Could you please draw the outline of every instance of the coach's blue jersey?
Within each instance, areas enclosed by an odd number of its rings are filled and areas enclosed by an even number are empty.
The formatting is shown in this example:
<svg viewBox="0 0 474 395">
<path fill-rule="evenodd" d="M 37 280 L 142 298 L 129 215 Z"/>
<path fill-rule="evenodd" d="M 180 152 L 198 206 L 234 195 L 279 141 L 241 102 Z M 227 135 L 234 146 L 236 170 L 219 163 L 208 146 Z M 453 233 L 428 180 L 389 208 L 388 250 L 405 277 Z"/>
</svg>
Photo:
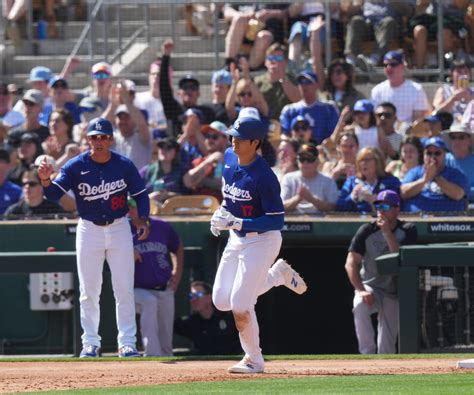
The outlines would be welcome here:
<svg viewBox="0 0 474 395">
<path fill-rule="evenodd" d="M 70 160 L 62 167 L 60 176 L 52 182 L 52 187 L 45 188 L 45 195 L 52 200 L 57 200 L 61 195 L 69 190 L 74 192 L 78 211 L 81 218 L 91 221 L 103 221 L 120 218 L 126 215 L 128 211 L 127 198 L 129 192 L 132 197 L 146 192 L 146 188 L 134 164 L 127 158 L 112 151 L 110 160 L 105 163 L 97 163 L 91 159 L 90 152 L 86 152 Z M 60 190 L 54 188 L 56 185 Z"/>
<path fill-rule="evenodd" d="M 224 205 L 230 213 L 236 217 L 245 219 L 256 218 L 266 215 L 280 215 L 284 214 L 284 210 L 283 203 L 280 196 L 280 185 L 276 176 L 267 163 L 262 157 L 257 155 L 256 160 L 247 166 L 240 166 L 238 163 L 238 158 L 231 148 L 227 148 L 224 157 L 223 182 L 222 192 L 224 200 Z"/>
</svg>

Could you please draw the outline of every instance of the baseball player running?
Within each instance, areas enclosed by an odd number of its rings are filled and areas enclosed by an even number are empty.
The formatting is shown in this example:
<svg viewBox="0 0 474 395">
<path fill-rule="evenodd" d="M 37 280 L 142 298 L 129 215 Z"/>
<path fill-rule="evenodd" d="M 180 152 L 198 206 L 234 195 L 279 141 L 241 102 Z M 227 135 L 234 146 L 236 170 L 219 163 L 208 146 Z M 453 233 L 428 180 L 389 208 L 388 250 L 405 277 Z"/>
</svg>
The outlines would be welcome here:
<svg viewBox="0 0 474 395">
<path fill-rule="evenodd" d="M 137 202 L 139 217 L 134 220 L 139 240 L 147 239 L 149 231 L 148 223 L 149 201 L 145 186 L 134 164 L 128 159 L 110 150 L 113 140 L 113 127 L 107 119 L 97 118 L 88 123 L 87 140 L 92 149 L 68 161 L 62 168 L 58 178 L 51 180 L 52 166 L 43 161 L 39 166 L 38 173 L 48 199 L 57 200 L 70 189 L 74 192 L 80 218 L 77 226 L 76 243 L 78 272 L 80 285 L 80 306 L 81 324 L 83 329 L 81 358 L 99 356 L 101 338 L 98 333 L 100 313 L 99 308 L 99 300 L 102 283 L 102 274 L 104 259 L 108 262 L 112 276 L 112 283 L 116 304 L 116 313 L 118 336 L 119 357 L 135 357 L 140 355 L 136 349 L 136 332 L 134 290 L 134 259 L 131 229 L 126 217 L 128 211 L 127 200 L 128 192 Z"/>
<path fill-rule="evenodd" d="M 300 276 L 282 258 L 272 265 L 279 252 L 282 240 L 280 231 L 284 222 L 284 210 L 280 194 L 279 182 L 267 163 L 257 152 L 266 133 L 266 129 L 260 120 L 256 108 L 244 108 L 231 128 L 226 133 L 231 136 L 232 147 L 225 152 L 223 175 L 223 204 L 214 214 L 211 220 L 211 232 L 217 237 L 222 230 L 230 230 L 229 240 L 223 253 L 216 275 L 213 293 L 213 302 L 220 311 L 232 311 L 245 355 L 241 361 L 228 369 L 230 373 L 260 373 L 264 371 L 264 361 L 259 343 L 259 329 L 254 307 L 258 297 L 274 286 L 284 285 L 299 294 L 306 292 L 306 285 Z"/>
</svg>

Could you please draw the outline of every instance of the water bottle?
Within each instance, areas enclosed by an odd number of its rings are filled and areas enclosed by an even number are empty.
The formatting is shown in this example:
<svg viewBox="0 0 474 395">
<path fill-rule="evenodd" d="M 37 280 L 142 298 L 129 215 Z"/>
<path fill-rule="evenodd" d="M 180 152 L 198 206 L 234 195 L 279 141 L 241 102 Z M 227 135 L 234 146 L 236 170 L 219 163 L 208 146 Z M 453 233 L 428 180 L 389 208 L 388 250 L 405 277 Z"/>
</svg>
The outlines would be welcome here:
<svg viewBox="0 0 474 395">
<path fill-rule="evenodd" d="M 43 40 L 46 39 L 47 34 L 46 33 L 46 24 L 45 20 L 41 20 L 43 19 L 39 20 L 37 24 L 38 30 L 38 38 L 39 40 Z"/>
</svg>

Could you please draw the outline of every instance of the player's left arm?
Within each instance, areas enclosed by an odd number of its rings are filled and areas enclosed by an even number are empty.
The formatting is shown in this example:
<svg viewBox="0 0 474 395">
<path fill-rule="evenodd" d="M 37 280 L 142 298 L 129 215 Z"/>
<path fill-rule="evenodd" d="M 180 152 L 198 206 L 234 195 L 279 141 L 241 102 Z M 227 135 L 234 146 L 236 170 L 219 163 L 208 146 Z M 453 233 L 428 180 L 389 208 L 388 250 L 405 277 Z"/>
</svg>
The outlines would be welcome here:
<svg viewBox="0 0 474 395">
<path fill-rule="evenodd" d="M 130 165 L 126 180 L 129 192 L 137 204 L 138 218 L 134 222 L 139 235 L 138 240 L 144 240 L 148 237 L 149 231 L 150 202 L 146 188 L 146 187 L 136 167 L 130 162 Z"/>
</svg>

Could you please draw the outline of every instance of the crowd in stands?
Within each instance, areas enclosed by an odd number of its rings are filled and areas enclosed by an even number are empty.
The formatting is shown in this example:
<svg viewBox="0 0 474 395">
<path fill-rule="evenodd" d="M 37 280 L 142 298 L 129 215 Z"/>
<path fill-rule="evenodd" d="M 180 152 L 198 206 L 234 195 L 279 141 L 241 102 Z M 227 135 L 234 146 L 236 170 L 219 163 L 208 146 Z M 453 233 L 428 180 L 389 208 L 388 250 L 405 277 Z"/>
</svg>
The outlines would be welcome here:
<svg viewBox="0 0 474 395">
<path fill-rule="evenodd" d="M 23 96 L 17 96 L 6 82 L 0 82 L 0 214 L 12 219 L 37 214 L 74 215 L 75 205 L 72 195 L 65 195 L 59 203 L 43 200 L 35 168 L 39 158 L 45 155 L 58 171 L 67 160 L 88 149 L 85 133 L 88 121 L 97 116 L 106 117 L 114 125 L 114 149 L 132 160 L 145 181 L 154 206 L 159 208 L 169 197 L 185 194 L 211 195 L 221 199 L 223 154 L 230 145 L 224 131 L 236 120 L 242 108 L 255 108 L 254 115 L 268 126 L 268 134 L 261 146 L 261 154 L 273 168 L 281 183 L 281 193 L 287 213 L 319 214 L 325 212 L 373 213 L 376 196 L 381 190 L 390 189 L 402 194 L 402 212 L 464 213 L 474 201 L 474 158 L 473 149 L 474 97 L 470 54 L 463 53 L 451 62 L 448 82 L 439 86 L 431 104 L 422 84 L 407 77 L 409 67 L 421 68 L 427 66 L 426 42 L 433 39 L 433 23 L 438 3 L 428 1 L 387 2 L 367 1 L 330 2 L 331 32 L 326 32 L 325 13 L 323 2 L 218 6 L 228 24 L 223 68 L 213 72 L 211 82 L 212 102 L 201 103 L 201 81 L 193 74 L 183 76 L 175 88 L 172 82 L 173 40 L 163 42 L 161 56 L 149 65 L 148 89 L 139 92 L 134 81 L 116 78 L 109 63 L 99 62 L 91 67 L 91 86 L 81 91 L 71 91 L 68 81 L 69 69 L 56 76 L 48 67 L 39 65 L 32 69 Z M 464 21 L 470 1 L 444 1 L 443 5 L 445 48 L 451 51 L 469 27 Z M 385 80 L 374 86 L 368 98 L 355 88 L 354 75 L 368 71 L 383 66 Z M 325 69 L 323 51 L 326 33 L 335 41 L 334 60 Z M 411 37 L 413 56 L 392 46 L 405 34 Z M 371 53 L 364 53 L 364 43 L 376 39 Z"/>
</svg>

